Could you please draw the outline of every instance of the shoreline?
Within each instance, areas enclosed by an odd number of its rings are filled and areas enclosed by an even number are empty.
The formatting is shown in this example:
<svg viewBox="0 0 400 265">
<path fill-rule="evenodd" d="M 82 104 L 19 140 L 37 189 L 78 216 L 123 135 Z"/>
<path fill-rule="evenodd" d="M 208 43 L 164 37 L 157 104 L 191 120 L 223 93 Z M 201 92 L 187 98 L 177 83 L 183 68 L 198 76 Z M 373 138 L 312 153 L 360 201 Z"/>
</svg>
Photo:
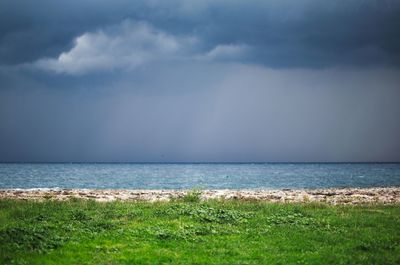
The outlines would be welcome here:
<svg viewBox="0 0 400 265">
<path fill-rule="evenodd" d="M 276 189 L 272 190 L 264 189 L 211 189 L 199 190 L 199 196 L 202 201 L 217 199 L 224 200 L 261 201 L 279 203 L 309 203 L 314 202 L 325 203 L 334 205 L 339 204 L 366 204 L 370 203 L 391 204 L 400 204 L 400 187 L 376 187 L 374 188 L 335 188 L 313 189 Z M 52 200 L 63 201 L 75 198 L 78 199 L 89 199 L 101 202 L 122 201 L 145 201 L 149 202 L 168 201 L 181 198 L 194 190 L 140 190 L 118 189 L 73 189 L 51 188 L 35 188 L 33 189 L 0 189 L 0 199 L 36 200 L 34 201 Z"/>
</svg>

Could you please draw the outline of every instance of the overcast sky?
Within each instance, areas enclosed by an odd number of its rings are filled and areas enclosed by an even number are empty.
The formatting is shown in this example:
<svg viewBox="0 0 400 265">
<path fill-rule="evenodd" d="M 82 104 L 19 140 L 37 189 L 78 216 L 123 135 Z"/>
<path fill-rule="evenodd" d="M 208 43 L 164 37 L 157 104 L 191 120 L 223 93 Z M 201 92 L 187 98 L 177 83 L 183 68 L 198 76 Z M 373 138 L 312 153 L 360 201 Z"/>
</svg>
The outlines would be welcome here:
<svg viewBox="0 0 400 265">
<path fill-rule="evenodd" d="M 400 1 L 372 0 L 295 0 L 239 0 L 149 0 L 145 1 L 115 0 L 73 0 L 65 1 L 43 0 L 0 0 L 0 161 L 67 162 L 74 161 L 195 162 L 275 162 L 400 161 L 400 26 Z"/>
</svg>

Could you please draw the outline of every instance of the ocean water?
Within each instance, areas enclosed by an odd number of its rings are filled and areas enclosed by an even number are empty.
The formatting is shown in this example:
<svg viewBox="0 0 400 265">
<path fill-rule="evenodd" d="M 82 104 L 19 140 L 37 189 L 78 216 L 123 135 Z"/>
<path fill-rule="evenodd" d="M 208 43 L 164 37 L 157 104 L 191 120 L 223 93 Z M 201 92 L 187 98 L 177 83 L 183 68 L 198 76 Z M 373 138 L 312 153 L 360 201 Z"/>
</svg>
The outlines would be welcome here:
<svg viewBox="0 0 400 265">
<path fill-rule="evenodd" d="M 329 164 L 323 163 L 299 163 L 225 164 L 152 164 L 110 163 L 85 163 L 13 164 L 1 163 L 0 168 L 0 189 L 9 188 L 72 188 L 121 189 L 189 189 L 193 188 L 210 189 L 249 189 L 316 188 L 339 187 L 367 187 L 400 186 L 400 164 L 364 163 L 360 164 L 348 163 Z"/>
</svg>

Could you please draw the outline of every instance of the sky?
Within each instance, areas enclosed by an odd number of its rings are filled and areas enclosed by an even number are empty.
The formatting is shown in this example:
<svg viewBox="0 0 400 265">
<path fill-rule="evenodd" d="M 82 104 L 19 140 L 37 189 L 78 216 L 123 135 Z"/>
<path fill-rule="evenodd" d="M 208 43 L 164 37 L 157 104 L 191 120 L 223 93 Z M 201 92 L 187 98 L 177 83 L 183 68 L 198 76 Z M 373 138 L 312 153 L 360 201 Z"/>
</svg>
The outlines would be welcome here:
<svg viewBox="0 0 400 265">
<path fill-rule="evenodd" d="M 400 0 L 295 0 L 168 0 L 74 0 L 64 1 L 42 0 L 1 0 L 0 5 L 0 162 L 393 162 L 400 161 L 400 26 Z"/>
</svg>

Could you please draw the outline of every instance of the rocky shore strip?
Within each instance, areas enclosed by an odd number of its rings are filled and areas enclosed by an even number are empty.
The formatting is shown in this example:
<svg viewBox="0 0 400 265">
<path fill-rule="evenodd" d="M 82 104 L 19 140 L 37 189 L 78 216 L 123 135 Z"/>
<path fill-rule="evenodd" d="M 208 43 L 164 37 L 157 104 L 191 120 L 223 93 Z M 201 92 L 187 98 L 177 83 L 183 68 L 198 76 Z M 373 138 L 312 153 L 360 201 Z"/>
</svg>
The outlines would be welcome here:
<svg viewBox="0 0 400 265">
<path fill-rule="evenodd" d="M 301 203 L 318 202 L 332 204 L 364 204 L 369 203 L 396 204 L 400 203 L 400 187 L 390 187 L 386 188 L 340 188 L 318 189 L 292 190 L 293 189 L 271 190 L 248 190 L 244 189 L 240 190 L 202 190 L 197 192 L 201 200 L 219 199 L 226 200 L 263 201 L 285 203 Z M 106 202 L 113 201 L 148 201 L 152 202 L 161 201 L 168 201 L 181 198 L 195 191 L 185 190 L 120 190 L 80 189 L 41 188 L 43 189 L 0 189 L 0 199 L 40 200 L 59 200 L 61 201 L 73 199 L 89 199 Z"/>
</svg>

